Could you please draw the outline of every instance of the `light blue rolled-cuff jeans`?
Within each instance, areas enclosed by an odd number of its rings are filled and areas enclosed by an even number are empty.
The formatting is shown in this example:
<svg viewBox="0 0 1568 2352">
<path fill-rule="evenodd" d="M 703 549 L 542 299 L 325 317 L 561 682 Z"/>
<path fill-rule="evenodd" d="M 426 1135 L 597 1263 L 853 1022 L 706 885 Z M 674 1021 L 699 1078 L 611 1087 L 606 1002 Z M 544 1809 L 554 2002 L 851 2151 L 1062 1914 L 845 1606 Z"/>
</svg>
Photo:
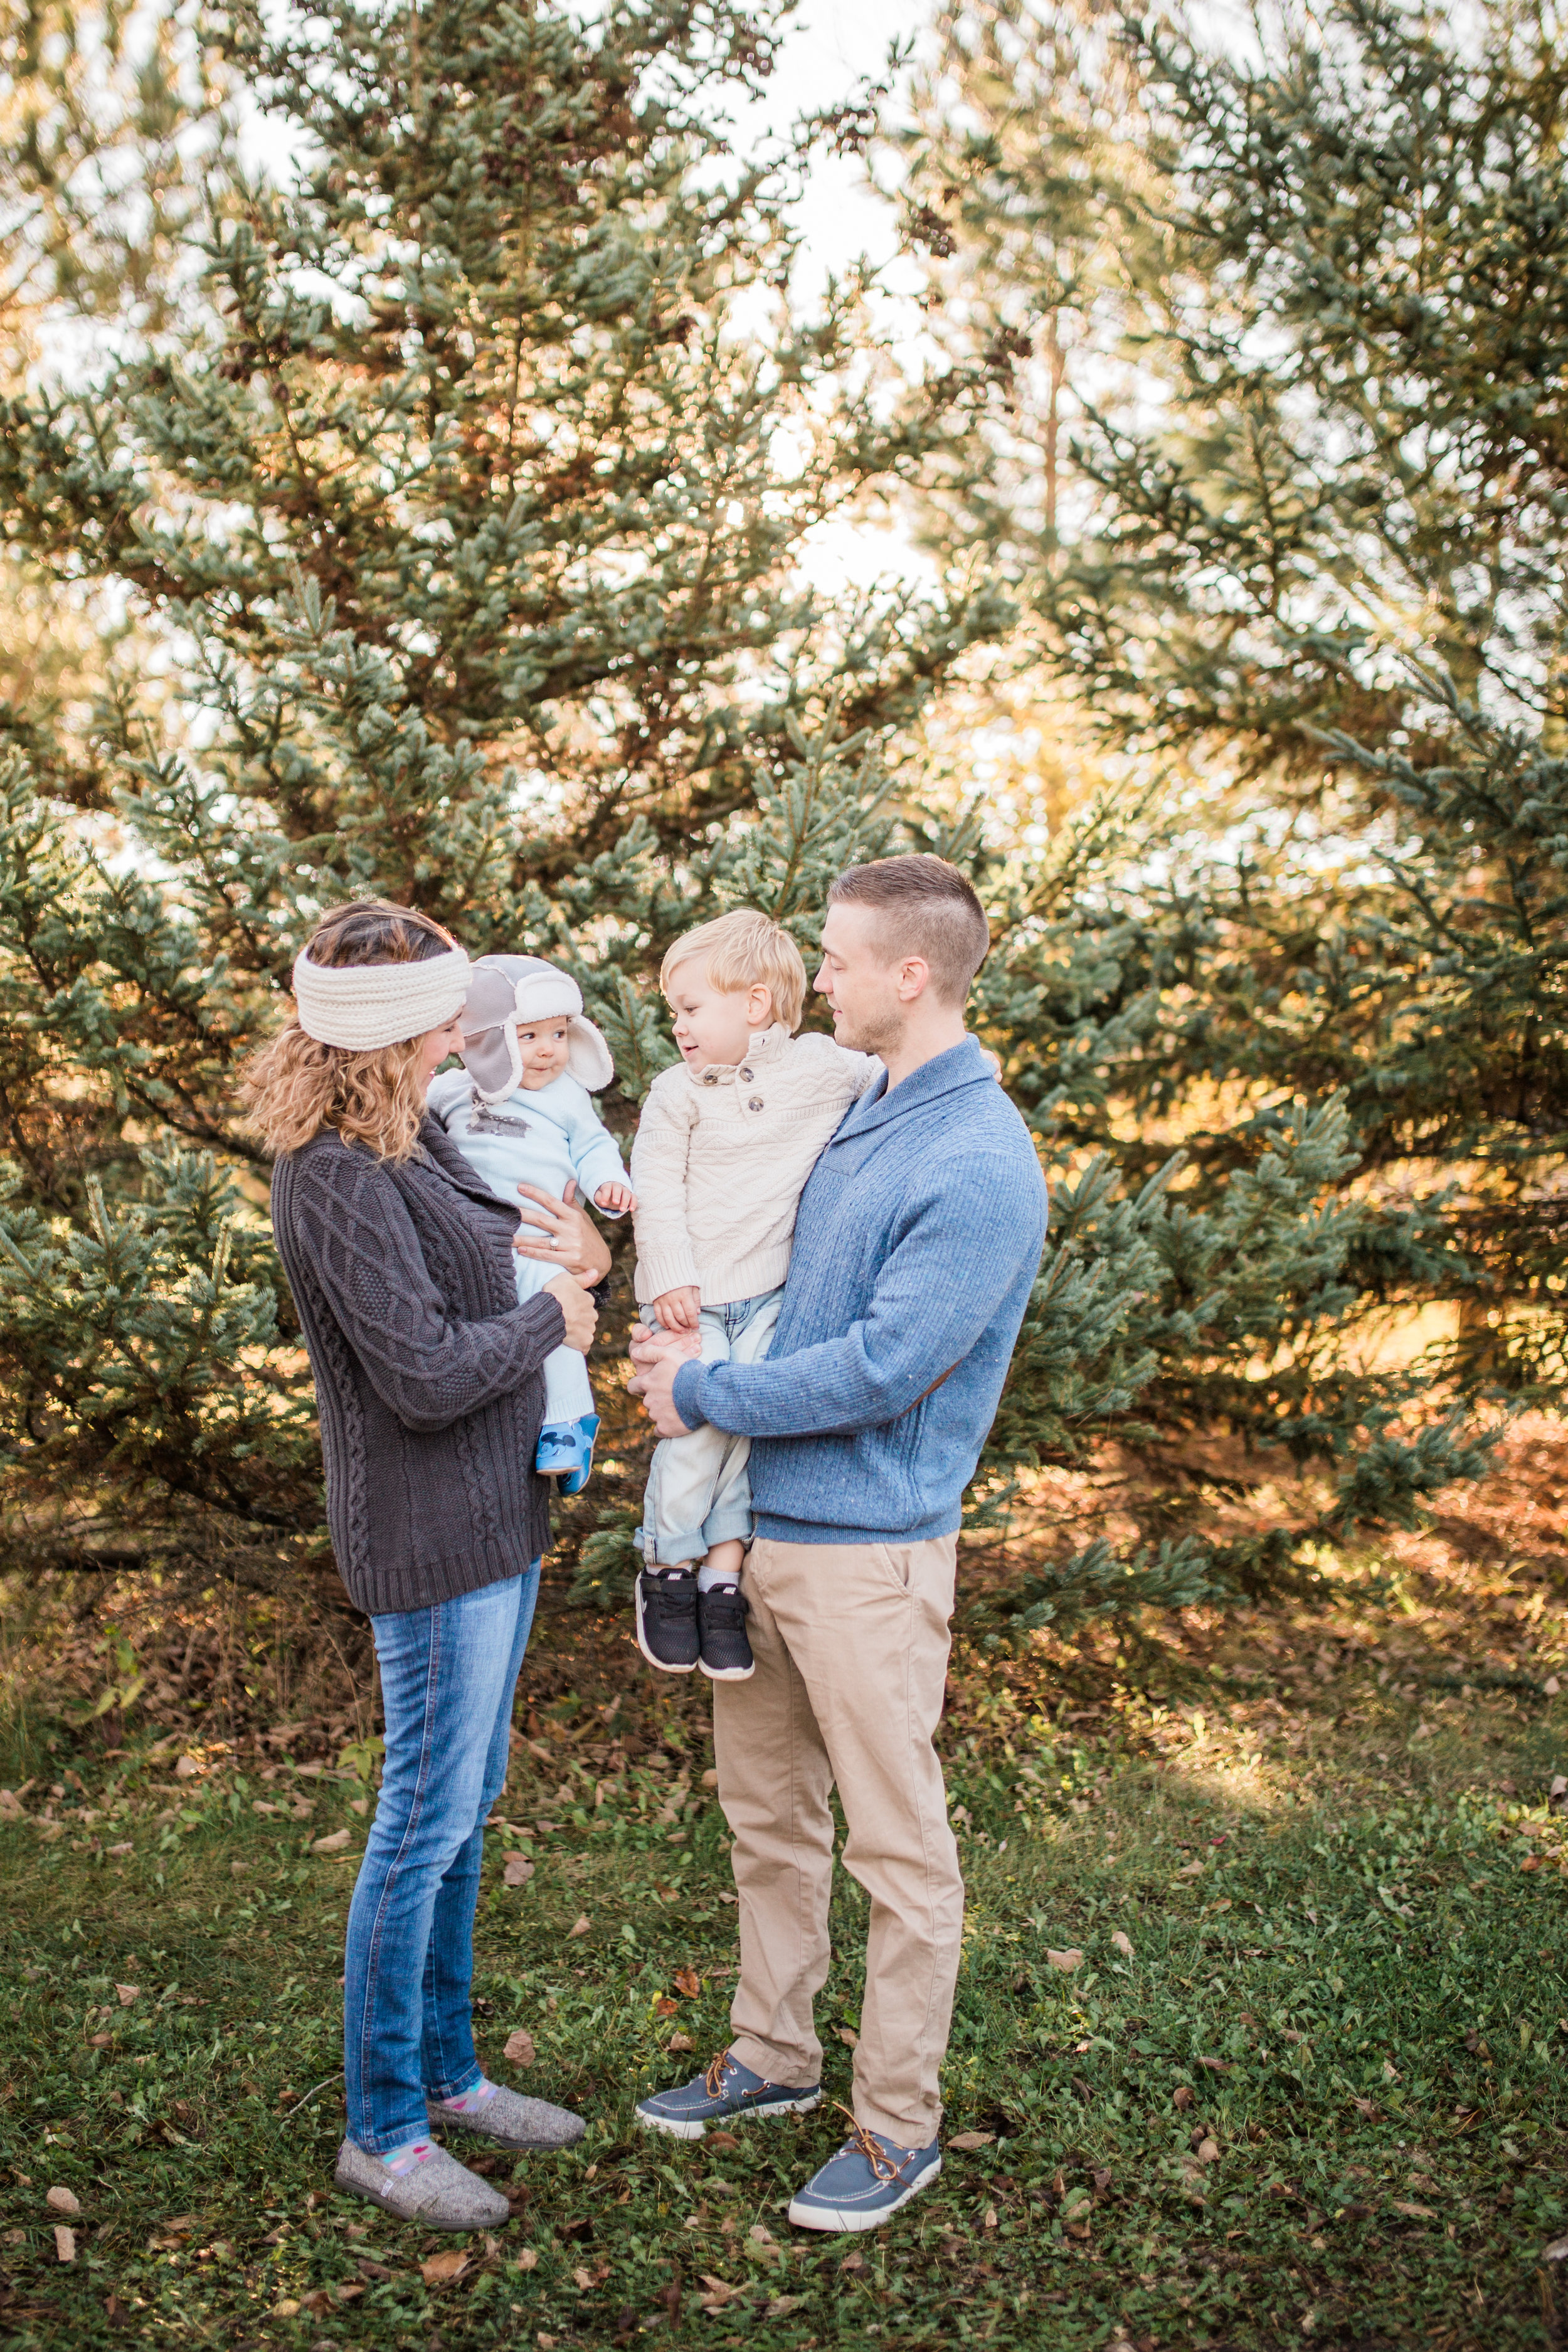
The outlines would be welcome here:
<svg viewBox="0 0 1568 2352">
<path fill-rule="evenodd" d="M 505 1782 L 509 1757 L 512 1698 L 537 1603 L 541 1563 L 521 1573 L 426 1609 L 375 1616 L 372 1621 L 383 1694 L 386 1748 L 382 1787 L 348 1916 L 344 1986 L 345 2083 L 349 2137 L 368 2152 L 384 2153 L 426 2134 L 428 2102 L 460 2095 L 481 2079 L 471 2025 L 472 1935 L 481 1870 L 484 1823 Z"/>
<path fill-rule="evenodd" d="M 645 1565 L 668 1567 L 703 1558 L 714 1545 L 731 1538 L 749 1542 L 753 1530 L 748 1468 L 751 1440 L 705 1425 L 684 1435 L 661 1441 L 654 1454 L 646 1489 L 641 1546 Z M 782 1286 L 756 1297 L 700 1310 L 700 1333 L 703 1363 L 755 1363 L 768 1353 L 784 1295 Z M 653 1307 L 641 1309 L 643 1322 L 654 1327 L 659 1321 Z"/>
</svg>

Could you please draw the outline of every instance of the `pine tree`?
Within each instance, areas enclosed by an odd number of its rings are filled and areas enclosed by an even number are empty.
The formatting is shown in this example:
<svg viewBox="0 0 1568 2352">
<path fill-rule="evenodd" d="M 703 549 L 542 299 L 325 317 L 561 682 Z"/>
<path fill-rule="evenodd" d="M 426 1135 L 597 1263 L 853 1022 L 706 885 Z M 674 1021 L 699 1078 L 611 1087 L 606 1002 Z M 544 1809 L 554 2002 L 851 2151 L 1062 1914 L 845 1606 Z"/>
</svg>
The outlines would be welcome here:
<svg viewBox="0 0 1568 2352">
<path fill-rule="evenodd" d="M 525 944 L 576 971 L 616 1051 L 620 1125 L 670 1049 L 647 1007 L 647 981 L 673 932 L 743 897 L 802 928 L 836 866 L 893 837 L 948 838 L 887 780 L 883 753 L 964 645 L 1006 619 L 995 596 L 883 594 L 829 608 L 801 574 L 804 534 L 921 476 L 961 431 L 972 386 L 962 372 L 910 384 L 875 339 L 858 280 L 805 309 L 793 296 L 788 194 L 813 139 L 858 136 L 858 118 L 825 122 L 759 163 L 729 152 L 723 111 L 766 82 L 778 9 L 647 0 L 584 20 L 561 5 L 363 7 L 340 0 L 303 26 L 238 9 L 219 25 L 224 65 L 292 128 L 301 174 L 285 188 L 215 169 L 183 251 L 201 270 L 182 333 L 145 335 L 86 385 L 62 378 L 13 396 L 0 417 L 0 498 L 10 539 L 62 592 L 101 587 L 126 600 L 142 629 L 136 660 L 111 666 L 87 729 L 17 724 L 0 788 L 0 1078 L 9 1171 L 0 1229 L 0 1373 L 9 1526 L 19 1557 L 67 1564 L 157 1563 L 273 1586 L 324 1555 L 309 1380 L 265 1225 L 265 1167 L 233 1111 L 237 1062 L 278 1020 L 292 956 L 322 905 L 371 890 L 416 903 L 453 926 L 472 951 Z M 613 1528 L 626 1503 L 612 1472 L 595 1485 Z"/>
<path fill-rule="evenodd" d="M 1007 331 L 1009 362 L 973 475 L 927 510 L 938 546 L 984 530 L 1024 604 L 1045 678 L 1093 722 L 1128 782 L 1058 841 L 1058 883 L 1021 890 L 989 988 L 989 1034 L 1068 1184 L 1058 1255 L 1022 1350 L 997 1437 L 1002 1456 L 1069 1463 L 1088 1437 L 1116 1435 L 1139 1454 L 1141 1550 L 1091 1545 L 1013 1596 L 1021 1625 L 1175 1591 L 1274 1580 L 1355 1528 L 1408 1521 L 1436 1487 L 1483 1466 L 1488 1429 L 1464 1411 L 1498 1386 L 1550 1398 L 1563 1379 L 1555 1186 L 1563 1144 L 1561 487 L 1553 389 L 1561 359 L 1562 39 L 1543 15 L 1497 8 L 1467 26 L 1365 0 L 1275 22 L 1255 65 L 1124 12 L 983 0 L 954 9 L 904 153 L 906 220 L 958 354 L 977 359 Z M 1230 1544 L 1214 1541 L 1215 1502 L 1257 1489 L 1281 1450 L 1330 1475 L 1319 1509 Z M 1381 1323 L 1436 1303 L 1459 1307 L 1457 1340 L 1410 1367 L 1367 1371 Z M 1206 1495 L 1184 1449 L 1204 1435 L 1245 1441 Z"/>
</svg>

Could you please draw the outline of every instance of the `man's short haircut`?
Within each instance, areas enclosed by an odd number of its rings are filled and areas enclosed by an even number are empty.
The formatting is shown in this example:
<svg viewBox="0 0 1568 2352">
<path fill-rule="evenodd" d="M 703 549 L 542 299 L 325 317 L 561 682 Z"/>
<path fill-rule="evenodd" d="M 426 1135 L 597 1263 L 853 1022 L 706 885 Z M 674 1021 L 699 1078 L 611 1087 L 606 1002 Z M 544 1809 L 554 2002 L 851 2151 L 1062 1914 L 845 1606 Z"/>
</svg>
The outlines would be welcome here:
<svg viewBox="0 0 1568 2352">
<path fill-rule="evenodd" d="M 828 887 L 828 903 L 867 906 L 877 913 L 877 945 L 890 962 L 911 955 L 927 963 L 933 989 L 941 1001 L 963 1007 L 972 981 L 990 950 L 989 925 L 980 900 L 969 880 L 953 866 L 931 854 L 912 854 L 885 858 L 845 869 Z"/>
<path fill-rule="evenodd" d="M 677 940 L 666 952 L 660 969 L 660 988 L 668 994 L 672 976 L 685 963 L 701 962 L 711 986 L 721 992 L 741 992 L 761 984 L 772 991 L 773 1016 L 793 1034 L 802 1019 L 806 988 L 805 968 L 797 944 L 779 924 L 757 910 L 739 909 L 700 926 Z"/>
</svg>

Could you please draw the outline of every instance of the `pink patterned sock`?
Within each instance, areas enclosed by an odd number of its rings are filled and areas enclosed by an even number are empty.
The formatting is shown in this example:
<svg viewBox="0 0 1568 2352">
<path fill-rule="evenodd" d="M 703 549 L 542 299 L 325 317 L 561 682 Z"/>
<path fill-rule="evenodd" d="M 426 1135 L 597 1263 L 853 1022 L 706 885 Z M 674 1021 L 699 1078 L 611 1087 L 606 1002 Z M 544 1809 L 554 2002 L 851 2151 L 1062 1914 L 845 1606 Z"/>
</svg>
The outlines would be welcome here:
<svg viewBox="0 0 1568 2352">
<path fill-rule="evenodd" d="M 465 2093 L 455 2097 L 440 2101 L 439 2105 L 444 2111 L 458 2114 L 469 2113 L 485 2103 L 495 2095 L 498 2086 L 487 2078 L 481 2077 L 479 2081 Z"/>
<path fill-rule="evenodd" d="M 416 2140 L 384 2153 L 382 2159 L 390 2172 L 398 2177 L 405 2176 L 418 2165 L 427 2160 L 433 2152 L 432 2143 L 427 2140 Z"/>
</svg>

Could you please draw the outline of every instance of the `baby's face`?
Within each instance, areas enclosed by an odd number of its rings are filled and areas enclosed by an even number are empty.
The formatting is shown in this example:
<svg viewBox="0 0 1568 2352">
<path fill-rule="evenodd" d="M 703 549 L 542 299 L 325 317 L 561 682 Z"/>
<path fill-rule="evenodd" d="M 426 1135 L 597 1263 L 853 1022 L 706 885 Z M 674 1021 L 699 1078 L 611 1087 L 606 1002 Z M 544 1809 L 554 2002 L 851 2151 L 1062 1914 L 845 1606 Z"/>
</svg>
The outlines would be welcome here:
<svg viewBox="0 0 1568 2352">
<path fill-rule="evenodd" d="M 772 1022 L 771 998 L 766 989 L 722 992 L 712 986 L 704 969 L 696 962 L 679 965 L 671 975 L 666 995 L 674 1017 L 674 1037 L 687 1066 L 699 1071 L 712 1065 L 733 1066 L 744 1060 L 751 1035 Z"/>
<path fill-rule="evenodd" d="M 538 1090 L 566 1071 L 569 1049 L 569 1024 L 563 1020 L 542 1022 L 527 1027 L 520 1024 L 517 1034 L 522 1068 L 522 1085 L 525 1089 Z"/>
</svg>

